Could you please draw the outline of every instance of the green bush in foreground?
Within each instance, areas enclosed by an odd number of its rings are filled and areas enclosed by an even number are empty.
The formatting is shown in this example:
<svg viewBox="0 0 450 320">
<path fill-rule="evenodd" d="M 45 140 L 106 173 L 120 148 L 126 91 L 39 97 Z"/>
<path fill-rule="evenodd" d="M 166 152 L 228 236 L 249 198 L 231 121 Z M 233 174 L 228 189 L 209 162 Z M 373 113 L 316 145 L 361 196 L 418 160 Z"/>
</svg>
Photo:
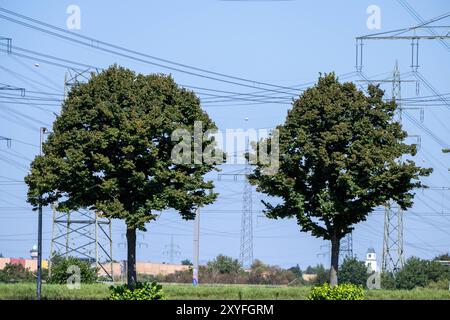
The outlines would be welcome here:
<svg viewBox="0 0 450 320">
<path fill-rule="evenodd" d="M 310 293 L 307 298 L 309 300 L 363 300 L 365 292 L 362 286 L 346 283 L 338 285 L 332 288 L 327 282 L 321 286 L 313 287 Z"/>
<path fill-rule="evenodd" d="M 161 285 L 160 285 L 155 282 L 150 283 L 136 282 L 131 289 L 125 284 L 117 286 L 109 286 L 110 293 L 109 300 L 161 300 L 165 299 L 165 295 Z"/>
</svg>

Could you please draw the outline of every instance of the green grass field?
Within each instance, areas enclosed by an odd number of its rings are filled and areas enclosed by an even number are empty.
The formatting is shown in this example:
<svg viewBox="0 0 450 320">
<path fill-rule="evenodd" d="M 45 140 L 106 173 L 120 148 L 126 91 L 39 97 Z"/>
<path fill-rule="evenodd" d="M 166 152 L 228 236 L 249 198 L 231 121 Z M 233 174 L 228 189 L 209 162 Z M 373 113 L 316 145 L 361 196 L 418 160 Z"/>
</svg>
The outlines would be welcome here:
<svg viewBox="0 0 450 320">
<path fill-rule="evenodd" d="M 301 300 L 305 299 L 311 287 L 263 286 L 235 285 L 201 285 L 195 288 L 191 285 L 171 284 L 166 284 L 163 287 L 168 299 L 220 299 L 236 299 L 253 300 L 260 299 Z M 59 299 L 105 299 L 108 295 L 108 285 L 104 284 L 81 285 L 81 289 L 76 289 L 70 290 L 64 285 L 43 284 L 42 291 L 44 299 L 58 300 Z M 409 300 L 413 299 L 424 300 L 450 300 L 450 291 L 446 290 L 429 289 L 421 288 L 412 290 L 376 290 L 366 291 L 366 299 L 373 300 L 386 300 L 390 299 L 401 300 Z M 0 284 L 0 299 L 15 299 L 19 300 L 35 298 L 35 285 L 31 283 L 23 284 Z"/>
</svg>

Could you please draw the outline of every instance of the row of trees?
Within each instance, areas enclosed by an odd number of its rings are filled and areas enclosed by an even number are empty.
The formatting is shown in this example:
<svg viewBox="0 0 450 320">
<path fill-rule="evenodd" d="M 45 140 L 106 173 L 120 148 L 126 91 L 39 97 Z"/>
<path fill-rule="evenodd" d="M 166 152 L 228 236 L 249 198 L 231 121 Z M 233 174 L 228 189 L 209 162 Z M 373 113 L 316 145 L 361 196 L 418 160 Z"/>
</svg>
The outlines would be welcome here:
<svg viewBox="0 0 450 320">
<path fill-rule="evenodd" d="M 297 266 L 286 269 L 265 264 L 259 260 L 255 261 L 249 270 L 245 271 L 236 259 L 220 255 L 205 266 L 200 268 L 201 282 L 206 283 L 224 283 L 282 285 L 321 285 L 325 283 L 330 283 L 330 272 L 323 265 L 309 266 L 304 270 Z M 381 288 L 386 289 L 404 289 L 408 290 L 418 287 L 428 287 L 440 289 L 448 289 L 450 281 L 450 268 L 437 261 L 442 260 L 450 261 L 449 255 L 441 255 L 431 260 L 427 260 L 414 257 L 409 258 L 402 269 L 394 273 L 384 273 L 380 274 Z M 360 261 L 356 258 L 345 258 L 340 267 L 338 282 L 343 283 L 349 283 L 366 287 L 370 273 L 364 261 Z M 166 282 L 191 283 L 192 278 L 192 269 L 165 276 L 153 277 L 147 277 L 148 279 Z M 303 279 L 303 274 L 313 276 L 308 280 Z"/>
<path fill-rule="evenodd" d="M 443 260 L 449 261 L 448 255 L 443 255 L 430 260 L 421 259 L 416 257 L 412 257 L 407 260 L 403 268 L 393 273 L 383 272 L 380 276 L 380 284 L 382 289 L 401 289 L 410 290 L 419 287 L 429 287 L 439 289 L 449 289 L 450 281 L 450 267 L 449 267 L 438 261 Z M 366 286 L 369 275 L 367 267 L 363 261 L 359 261 L 355 258 L 346 258 L 341 266 L 339 274 L 339 283 L 353 283 L 351 284 Z M 323 267 L 319 266 L 313 270 L 318 275 L 316 282 L 320 284 L 330 281 L 321 275 L 328 275 L 328 273 L 323 271 Z M 447 260 L 442 258 L 447 256 Z"/>
<path fill-rule="evenodd" d="M 84 82 L 73 86 L 63 104 L 61 113 L 54 122 L 52 132 L 43 146 L 44 155 L 36 157 L 25 180 L 29 187 L 27 200 L 35 207 L 56 204 L 59 211 L 67 211 L 88 208 L 106 217 L 124 220 L 126 224 L 128 275 L 127 279 L 129 286 L 136 281 L 136 229 L 145 230 L 146 223 L 156 220 L 156 211 L 173 208 L 186 220 L 194 219 L 197 208 L 211 203 L 217 198 L 213 183 L 204 179 L 206 173 L 217 169 L 217 163 L 193 160 L 189 163 L 175 164 L 170 154 L 178 142 L 170 138 L 175 129 L 184 129 L 195 134 L 194 122 L 202 121 L 201 134 L 216 129 L 215 124 L 201 108 L 199 99 L 194 92 L 179 87 L 170 76 L 152 74 L 145 76 L 115 65 Z M 397 106 L 396 101 L 385 101 L 383 90 L 370 84 L 367 94 L 357 89 L 353 83 L 340 83 L 332 72 L 319 77 L 317 84 L 303 92 L 294 102 L 284 124 L 277 127 L 279 133 L 255 144 L 255 150 L 268 149 L 269 156 L 279 154 L 279 171 L 266 176 L 268 164 L 259 158 L 249 179 L 258 191 L 277 198 L 277 204 L 265 202 L 267 217 L 275 219 L 284 218 L 296 218 L 301 231 L 331 241 L 331 284 L 337 284 L 337 277 L 340 240 L 359 222 L 364 220 L 375 207 L 394 201 L 403 209 L 410 207 L 414 196 L 411 190 L 422 185 L 419 178 L 430 174 L 431 170 L 417 167 L 412 160 L 396 161 L 403 155 L 415 155 L 415 146 L 402 143 L 407 134 L 394 119 Z M 192 149 L 217 149 L 214 140 L 203 139 L 200 145 L 191 139 Z M 279 146 L 273 149 L 271 141 L 279 136 Z"/>
<path fill-rule="evenodd" d="M 218 255 L 215 259 L 200 267 L 201 283 L 241 284 L 284 285 L 321 285 L 325 283 L 330 283 L 330 272 L 323 265 L 309 266 L 303 271 L 298 265 L 287 269 L 269 265 L 256 259 L 249 270 L 244 270 L 238 260 L 224 255 Z M 404 267 L 395 273 L 382 273 L 380 278 L 382 289 L 405 289 L 409 290 L 418 287 L 427 287 L 439 289 L 448 289 L 450 280 L 450 268 L 439 262 L 439 260 L 450 260 L 448 255 L 443 255 L 430 260 L 426 260 L 412 257 L 407 260 Z M 46 269 L 43 275 L 44 280 L 49 283 L 62 284 L 72 283 L 70 279 L 73 275 L 74 266 L 78 267 L 80 283 L 94 283 L 97 279 L 97 270 L 87 262 L 74 257 L 65 258 L 55 257 L 52 261 L 52 274 L 50 278 Z M 365 287 L 369 276 L 368 270 L 364 262 L 353 258 L 346 258 L 340 267 L 339 278 L 339 283 L 349 283 Z M 0 272 L 0 282 L 30 282 L 35 281 L 36 277 L 34 273 L 19 264 L 7 264 Z M 192 283 L 192 267 L 190 269 L 163 276 L 138 275 L 138 280 L 178 283 Z M 314 276 L 309 279 L 303 279 L 303 274 Z"/>
<path fill-rule="evenodd" d="M 88 262 L 75 257 L 69 257 L 67 258 L 56 256 L 52 260 L 52 272 L 50 277 L 49 274 L 48 269 L 43 269 L 42 277 L 47 283 L 62 284 L 70 283 L 73 281 L 80 281 L 80 283 L 93 283 L 97 281 L 97 269 Z M 21 264 L 15 264 L 7 263 L 4 268 L 0 270 L 0 282 L 10 283 L 21 282 L 31 282 L 36 280 L 36 276 L 33 272 L 26 268 Z"/>
<path fill-rule="evenodd" d="M 30 270 L 25 268 L 22 264 L 13 264 L 7 263 L 4 267 L 4 268 L 0 270 L 0 282 L 8 283 L 13 282 L 30 282 L 36 280 L 35 276 Z"/>
<path fill-rule="evenodd" d="M 390 273 L 382 274 L 381 283 L 383 288 L 388 289 L 405 289 L 409 290 L 418 287 L 429 287 L 439 289 L 450 289 L 450 268 L 436 261 L 440 259 L 426 260 L 415 257 L 412 257 L 407 260 L 403 268 L 395 273 Z"/>
<path fill-rule="evenodd" d="M 255 260 L 249 270 L 245 270 L 237 259 L 219 254 L 216 258 L 210 261 L 204 266 L 200 266 L 199 275 L 201 283 L 243 284 L 287 285 L 296 285 L 304 283 L 301 269 L 297 266 L 288 269 L 284 269 L 279 267 L 266 264 L 259 260 Z M 156 280 L 161 282 L 192 283 L 192 269 L 184 271 L 179 271 L 173 274 L 162 276 L 156 276 L 140 275 L 141 279 L 146 280 Z"/>
</svg>

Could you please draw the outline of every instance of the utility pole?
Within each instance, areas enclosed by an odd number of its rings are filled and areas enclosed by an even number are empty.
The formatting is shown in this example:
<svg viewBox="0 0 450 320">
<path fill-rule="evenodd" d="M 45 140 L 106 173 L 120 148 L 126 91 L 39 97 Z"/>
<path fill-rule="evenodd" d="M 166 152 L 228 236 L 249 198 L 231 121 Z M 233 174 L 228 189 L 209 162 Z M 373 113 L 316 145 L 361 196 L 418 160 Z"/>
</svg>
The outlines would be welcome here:
<svg viewBox="0 0 450 320">
<path fill-rule="evenodd" d="M 192 281 L 194 286 L 198 286 L 199 260 L 199 247 L 200 225 L 200 209 L 197 209 L 194 224 L 194 230 L 193 251 L 193 277 Z"/>
<path fill-rule="evenodd" d="M 42 200 L 41 196 L 39 200 L 38 213 L 38 247 L 37 270 L 37 299 L 41 301 L 41 296 L 42 274 Z M 42 148 L 44 137 L 47 131 L 46 127 L 41 127 L 40 130 L 40 148 L 39 155 L 42 156 L 43 154 Z"/>
</svg>

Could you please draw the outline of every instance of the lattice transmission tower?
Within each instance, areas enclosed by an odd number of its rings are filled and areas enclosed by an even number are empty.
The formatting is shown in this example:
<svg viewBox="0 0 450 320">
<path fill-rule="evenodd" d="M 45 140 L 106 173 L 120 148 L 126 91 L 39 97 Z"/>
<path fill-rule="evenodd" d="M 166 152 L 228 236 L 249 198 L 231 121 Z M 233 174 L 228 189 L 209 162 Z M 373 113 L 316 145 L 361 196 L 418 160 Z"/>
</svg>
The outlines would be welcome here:
<svg viewBox="0 0 450 320">
<path fill-rule="evenodd" d="M 384 229 L 382 263 L 382 270 L 393 272 L 398 270 L 403 267 L 404 261 L 403 232 L 403 218 L 404 212 L 400 207 L 392 202 L 385 204 Z M 397 121 L 402 124 L 404 109 L 410 109 L 414 110 L 419 109 L 421 112 L 421 123 L 423 120 L 423 113 L 421 108 L 405 108 L 402 106 L 401 93 L 401 84 L 404 82 L 409 82 L 416 83 L 417 88 L 417 80 L 409 80 L 401 79 L 398 62 L 396 62 L 391 79 L 386 79 L 378 80 L 370 79 L 360 70 L 358 70 L 359 75 L 367 82 L 372 83 L 392 83 L 392 98 L 396 100 L 397 106 Z M 408 137 L 418 139 L 416 144 L 420 149 L 421 139 L 420 135 L 408 135 Z M 401 156 L 398 161 L 402 161 Z M 408 119 L 412 119 L 410 115 Z"/>
<path fill-rule="evenodd" d="M 180 248 L 180 246 L 174 243 L 174 239 L 173 235 L 171 235 L 170 242 L 170 244 L 165 245 L 163 253 L 163 255 L 168 257 L 170 262 L 170 264 L 174 264 L 175 260 L 174 259 L 175 257 L 179 257 L 181 253 Z"/>
<path fill-rule="evenodd" d="M 403 228 L 403 218 L 404 212 L 401 207 L 391 202 L 385 206 L 384 225 L 383 250 L 382 255 L 382 270 L 387 271 L 394 272 L 402 268 L 404 264 Z M 401 77 L 397 61 L 393 72 L 392 87 L 392 97 L 396 102 L 398 106 L 398 122 L 402 123 L 403 112 L 401 98 Z M 402 162 L 402 158 L 400 157 L 399 161 Z"/>
<path fill-rule="evenodd" d="M 53 205 L 52 234 L 52 238 L 51 242 L 49 271 L 50 277 L 52 268 L 51 263 L 52 259 L 57 256 L 62 258 L 66 258 L 73 256 L 83 259 L 96 266 L 99 274 L 112 281 L 114 276 L 113 271 L 113 262 L 112 253 L 113 255 L 112 231 L 111 220 L 103 217 L 98 213 L 88 210 L 84 210 L 72 211 L 68 213 L 64 212 L 58 212 Z"/>
<path fill-rule="evenodd" d="M 252 191 L 252 187 L 248 180 L 247 176 L 251 173 L 251 166 L 246 158 L 245 166 L 243 170 L 241 168 L 238 172 L 228 173 L 218 173 L 218 180 L 221 181 L 227 179 L 236 182 L 244 182 L 243 195 L 241 224 L 240 237 L 240 242 L 239 261 L 244 268 L 249 268 L 253 262 L 253 232 Z M 248 150 L 248 145 L 245 149 Z"/>
<path fill-rule="evenodd" d="M 340 247 L 340 262 L 342 263 L 345 258 L 351 258 L 354 256 L 353 253 L 353 237 L 352 232 L 350 232 L 341 240 Z"/>
<path fill-rule="evenodd" d="M 112 281 L 114 280 L 113 267 L 113 253 L 112 230 L 111 220 L 102 216 L 101 212 L 96 212 L 89 210 L 82 210 L 66 212 L 58 212 L 55 205 L 53 207 L 52 230 L 51 246 L 50 251 L 49 274 L 51 276 L 52 268 L 52 259 L 57 256 L 65 258 L 73 256 L 83 259 L 96 266 L 99 274 Z M 64 84 L 64 96 L 66 99 L 71 86 L 81 81 L 89 79 L 89 75 L 93 72 L 98 72 L 98 70 L 86 69 L 88 70 L 68 69 L 65 75 Z"/>
<path fill-rule="evenodd" d="M 244 183 L 241 225 L 240 256 L 240 262 L 244 268 L 248 268 L 252 265 L 253 261 L 253 224 L 252 201 L 252 187 L 247 178 Z M 245 176 L 249 175 L 251 172 L 251 167 L 247 159 L 244 172 Z"/>
</svg>

